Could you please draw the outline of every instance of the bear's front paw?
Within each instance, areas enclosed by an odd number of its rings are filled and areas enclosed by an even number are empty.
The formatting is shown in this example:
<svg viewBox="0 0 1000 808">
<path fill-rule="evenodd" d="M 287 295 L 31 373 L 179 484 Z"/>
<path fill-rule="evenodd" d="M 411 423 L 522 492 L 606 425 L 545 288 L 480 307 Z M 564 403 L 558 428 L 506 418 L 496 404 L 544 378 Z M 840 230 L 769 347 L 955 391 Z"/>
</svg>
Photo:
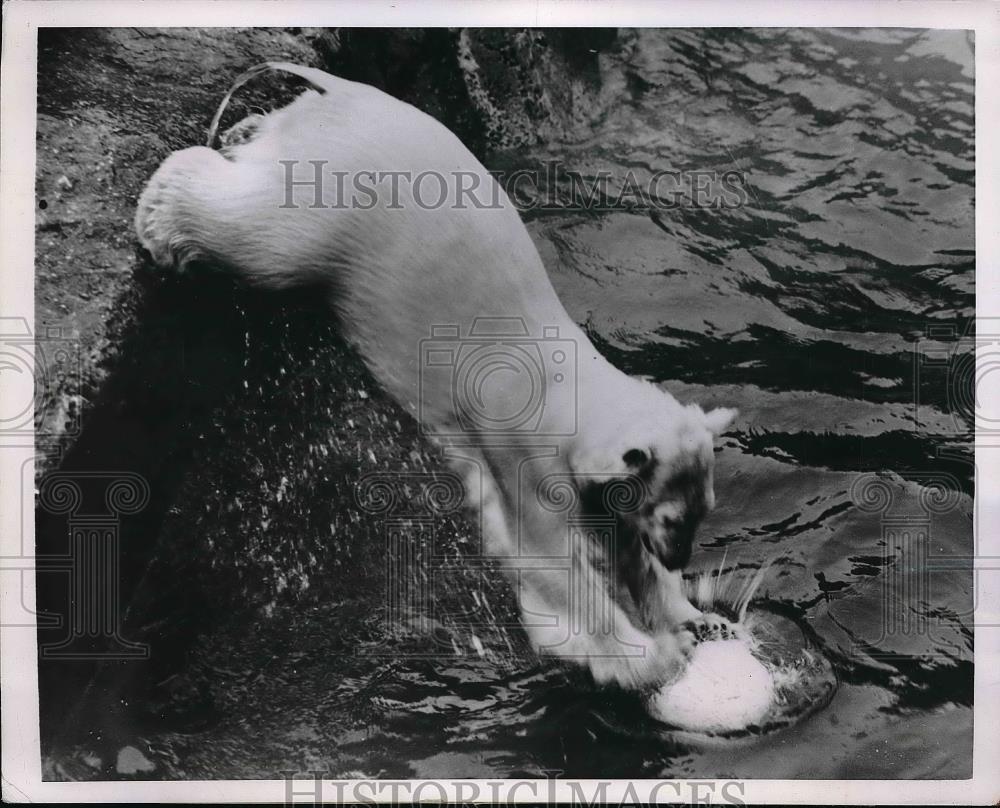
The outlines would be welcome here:
<svg viewBox="0 0 1000 808">
<path fill-rule="evenodd" d="M 265 115 L 253 113 L 238 122 L 220 135 L 220 147 L 223 152 L 236 148 L 255 139 L 266 117 Z"/>
<path fill-rule="evenodd" d="M 745 633 L 741 626 L 733 623 L 717 613 L 708 612 L 684 623 L 682 628 L 691 634 L 697 642 L 716 640 L 741 639 L 745 637 Z"/>
<path fill-rule="evenodd" d="M 694 629 L 694 625 L 693 621 L 689 621 L 676 629 L 672 634 L 678 652 L 681 656 L 685 663 L 689 660 L 699 639 Z"/>
<path fill-rule="evenodd" d="M 587 656 L 587 663 L 595 680 L 599 683 L 615 683 L 626 690 L 643 691 L 654 689 L 676 676 L 686 663 L 694 644 L 693 637 L 686 632 L 665 632 L 654 636 L 637 633 L 630 634 L 628 640 L 595 645 Z"/>
</svg>

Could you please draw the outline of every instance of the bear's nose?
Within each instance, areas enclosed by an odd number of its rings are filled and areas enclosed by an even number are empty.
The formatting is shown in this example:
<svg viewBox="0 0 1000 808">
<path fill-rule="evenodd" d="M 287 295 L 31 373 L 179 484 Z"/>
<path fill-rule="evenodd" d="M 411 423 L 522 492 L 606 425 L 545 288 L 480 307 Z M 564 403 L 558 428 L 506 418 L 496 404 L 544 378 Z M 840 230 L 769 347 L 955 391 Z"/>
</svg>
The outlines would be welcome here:
<svg viewBox="0 0 1000 808">
<path fill-rule="evenodd" d="M 689 563 L 692 553 L 693 538 L 689 533 L 687 537 L 674 536 L 665 545 L 662 552 L 658 553 L 659 560 L 668 570 L 673 571 L 682 569 Z"/>
<path fill-rule="evenodd" d="M 648 552 L 656 557 L 669 571 L 683 569 L 691 559 L 694 532 L 693 525 L 671 523 L 663 523 L 663 529 L 655 531 L 655 537 L 645 532 L 642 535 L 643 544 Z"/>
</svg>

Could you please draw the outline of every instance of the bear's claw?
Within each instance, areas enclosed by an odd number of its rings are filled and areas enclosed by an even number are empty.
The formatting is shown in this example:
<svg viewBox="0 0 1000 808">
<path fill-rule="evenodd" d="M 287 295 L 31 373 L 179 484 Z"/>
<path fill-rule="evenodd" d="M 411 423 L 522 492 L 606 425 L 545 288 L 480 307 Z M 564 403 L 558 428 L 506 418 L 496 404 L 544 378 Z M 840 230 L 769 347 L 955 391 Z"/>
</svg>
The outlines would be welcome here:
<svg viewBox="0 0 1000 808">
<path fill-rule="evenodd" d="M 686 631 L 691 633 L 697 642 L 702 642 L 715 640 L 744 639 L 745 633 L 742 628 L 716 613 L 704 613 L 701 617 L 685 622 L 682 628 Z"/>
</svg>

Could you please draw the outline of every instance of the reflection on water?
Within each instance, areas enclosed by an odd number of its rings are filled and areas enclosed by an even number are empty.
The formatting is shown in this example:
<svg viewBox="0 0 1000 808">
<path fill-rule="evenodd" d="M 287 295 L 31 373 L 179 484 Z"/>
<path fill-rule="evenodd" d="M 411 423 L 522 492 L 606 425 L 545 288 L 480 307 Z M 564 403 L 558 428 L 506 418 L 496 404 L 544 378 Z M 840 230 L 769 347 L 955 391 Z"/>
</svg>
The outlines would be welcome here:
<svg viewBox="0 0 1000 808">
<path fill-rule="evenodd" d="M 342 542 L 340 597 L 300 612 L 279 609 L 248 631 L 240 622 L 199 643 L 183 673 L 158 684 L 164 705 L 183 703 L 205 723 L 180 722 L 177 733 L 157 724 L 144 736 L 169 777 L 271 777 L 288 768 L 328 770 L 333 777 L 507 777 L 559 769 L 568 776 L 829 778 L 964 777 L 971 773 L 973 576 L 962 560 L 973 551 L 969 357 L 974 301 L 972 42 L 964 31 L 649 31 L 622 34 L 620 49 L 600 55 L 608 92 L 621 95 L 608 114 L 569 142 L 496 156 L 502 163 L 533 167 L 554 159 L 581 175 L 647 178 L 659 170 L 740 171 L 747 179 L 747 204 L 735 208 L 526 213 L 531 233 L 567 310 L 620 368 L 656 380 L 682 400 L 739 407 L 741 414 L 717 452 L 717 508 L 701 529 L 692 565 L 752 570 L 772 562 L 761 592 L 814 633 L 842 681 L 832 704 L 798 726 L 740 747 L 703 750 L 661 738 L 630 696 L 587 688 L 578 674 L 534 661 L 512 619 L 510 595 L 496 574 L 461 564 L 465 528 L 453 526 L 446 598 L 490 616 L 487 628 L 456 629 L 404 614 L 387 630 L 382 617 L 382 568 L 343 516 L 319 503 L 341 501 L 360 468 L 426 468 L 407 425 L 386 421 L 366 393 L 332 448 L 319 425 L 299 424 L 295 397 L 314 395 L 328 366 L 289 359 L 288 383 L 271 405 L 290 408 L 288 420 L 266 439 L 274 458 L 263 465 L 245 448 L 218 460 L 222 446 L 254 446 L 224 414 L 203 450 L 206 479 L 251 476 L 261 488 L 237 502 L 188 482 L 206 512 L 171 514 L 166 535 L 245 534 L 247 542 L 267 541 L 254 526 L 272 518 L 325 542 Z M 283 503 L 285 469 L 307 472 L 325 498 Z M 306 587 L 315 558 L 284 558 L 273 550 L 288 587 Z M 251 410 L 263 390 L 240 393 Z"/>
</svg>

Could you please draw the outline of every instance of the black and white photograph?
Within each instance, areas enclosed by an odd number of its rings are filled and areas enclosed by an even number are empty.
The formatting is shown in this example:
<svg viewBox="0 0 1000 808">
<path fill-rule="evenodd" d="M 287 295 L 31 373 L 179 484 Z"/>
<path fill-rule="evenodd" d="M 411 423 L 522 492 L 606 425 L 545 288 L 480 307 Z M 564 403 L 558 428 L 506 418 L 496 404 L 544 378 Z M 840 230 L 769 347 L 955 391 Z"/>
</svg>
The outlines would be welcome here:
<svg viewBox="0 0 1000 808">
<path fill-rule="evenodd" d="M 988 465 L 998 422 L 989 375 L 1000 329 L 985 287 L 996 289 L 996 222 L 977 208 L 996 205 L 994 104 L 981 94 L 997 70 L 997 5 L 893 4 L 883 23 L 862 4 L 815 3 L 816 24 L 776 24 L 720 2 L 704 25 L 634 13 L 620 4 L 512 4 L 422 18 L 416 5 L 298 3 L 246 24 L 237 4 L 154 4 L 149 23 L 130 25 L 138 3 L 93 3 L 89 20 L 57 3 L 4 4 L 3 275 L 0 442 L 3 480 L 4 800 L 488 801 L 748 804 L 754 801 L 996 803 L 998 549 L 990 534 Z M 788 790 L 763 791 L 754 781 L 786 781 Z"/>
</svg>

